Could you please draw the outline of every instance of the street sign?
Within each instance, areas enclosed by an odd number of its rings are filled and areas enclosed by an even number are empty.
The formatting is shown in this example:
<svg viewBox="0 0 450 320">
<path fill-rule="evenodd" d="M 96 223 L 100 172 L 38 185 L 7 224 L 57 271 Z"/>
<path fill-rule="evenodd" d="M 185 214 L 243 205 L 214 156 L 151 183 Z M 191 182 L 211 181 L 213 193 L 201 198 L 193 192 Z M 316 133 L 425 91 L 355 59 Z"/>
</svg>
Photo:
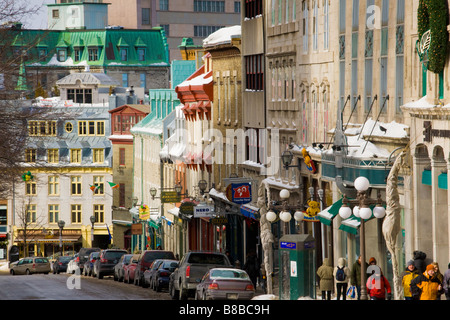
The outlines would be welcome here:
<svg viewBox="0 0 450 320">
<path fill-rule="evenodd" d="M 176 203 L 181 201 L 181 196 L 175 191 L 161 191 L 161 202 L 164 203 Z"/>
<path fill-rule="evenodd" d="M 212 224 L 217 225 L 223 225 L 228 223 L 228 219 L 225 217 L 215 217 L 210 220 Z"/>
<path fill-rule="evenodd" d="M 286 249 L 296 249 L 296 243 L 294 242 L 281 242 L 280 245 L 281 248 Z"/>
</svg>

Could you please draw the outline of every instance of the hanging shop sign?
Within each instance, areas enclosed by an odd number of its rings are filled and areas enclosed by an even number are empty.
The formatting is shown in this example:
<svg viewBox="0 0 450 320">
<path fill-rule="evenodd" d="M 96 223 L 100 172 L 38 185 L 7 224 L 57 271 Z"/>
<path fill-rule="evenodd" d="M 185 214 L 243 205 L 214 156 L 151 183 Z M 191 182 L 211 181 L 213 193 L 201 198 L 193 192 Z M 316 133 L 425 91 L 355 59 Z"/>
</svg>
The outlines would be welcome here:
<svg viewBox="0 0 450 320">
<path fill-rule="evenodd" d="M 149 207 L 145 204 L 143 204 L 139 206 L 139 219 L 144 220 L 146 220 L 150 218 L 150 211 Z"/>
<path fill-rule="evenodd" d="M 134 235 L 142 235 L 142 224 L 138 223 L 136 224 L 132 224 L 131 227 L 131 234 Z"/>
<path fill-rule="evenodd" d="M 305 163 L 308 170 L 313 174 L 317 172 L 316 168 L 315 163 L 311 158 L 309 154 L 305 148 L 303 148 L 302 151 L 301 150 L 304 159 L 304 163 Z"/>
<path fill-rule="evenodd" d="M 181 196 L 175 191 L 161 191 L 161 202 L 164 203 L 177 203 L 181 201 Z"/>
<path fill-rule="evenodd" d="M 212 218 L 212 217 L 214 213 L 214 206 L 206 205 L 198 205 L 194 207 L 194 218 Z"/>
<path fill-rule="evenodd" d="M 229 201 L 230 201 L 237 204 L 243 204 L 250 203 L 252 200 L 252 194 L 251 183 L 246 182 L 244 183 L 232 183 L 228 185 L 226 191 L 226 195 Z"/>
</svg>

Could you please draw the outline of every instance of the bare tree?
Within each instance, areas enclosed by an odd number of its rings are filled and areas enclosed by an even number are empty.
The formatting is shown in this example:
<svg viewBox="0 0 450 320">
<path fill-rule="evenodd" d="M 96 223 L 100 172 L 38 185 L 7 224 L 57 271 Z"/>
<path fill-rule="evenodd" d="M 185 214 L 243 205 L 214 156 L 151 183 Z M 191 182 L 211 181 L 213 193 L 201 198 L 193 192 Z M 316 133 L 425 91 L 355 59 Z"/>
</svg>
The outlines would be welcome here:
<svg viewBox="0 0 450 320">
<path fill-rule="evenodd" d="M 42 234 L 43 229 L 46 224 L 46 220 L 42 214 L 38 214 L 36 210 L 37 206 L 34 202 L 36 197 L 30 196 L 26 196 L 21 200 L 20 206 L 16 212 L 16 225 L 19 229 L 18 239 L 19 243 L 23 244 L 24 252 L 24 257 L 29 256 L 29 244 L 37 240 Z"/>
</svg>

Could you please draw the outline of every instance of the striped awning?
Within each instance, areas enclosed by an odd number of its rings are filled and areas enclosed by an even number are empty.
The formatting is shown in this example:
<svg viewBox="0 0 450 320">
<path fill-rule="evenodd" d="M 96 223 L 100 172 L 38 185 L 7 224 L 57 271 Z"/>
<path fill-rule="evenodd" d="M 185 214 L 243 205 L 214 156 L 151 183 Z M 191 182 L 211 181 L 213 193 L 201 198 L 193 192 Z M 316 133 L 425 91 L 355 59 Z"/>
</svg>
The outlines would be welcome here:
<svg viewBox="0 0 450 320">
<path fill-rule="evenodd" d="M 332 220 L 337 216 L 342 205 L 342 199 L 343 201 L 342 197 L 341 199 L 337 201 L 330 206 L 318 213 L 318 217 L 321 223 L 325 224 L 326 225 L 331 226 Z"/>
<path fill-rule="evenodd" d="M 248 204 L 243 204 L 245 205 L 241 205 L 240 210 L 241 214 L 248 218 L 250 218 L 256 220 L 258 219 L 256 217 L 259 211 L 259 208 L 253 206 Z"/>
</svg>

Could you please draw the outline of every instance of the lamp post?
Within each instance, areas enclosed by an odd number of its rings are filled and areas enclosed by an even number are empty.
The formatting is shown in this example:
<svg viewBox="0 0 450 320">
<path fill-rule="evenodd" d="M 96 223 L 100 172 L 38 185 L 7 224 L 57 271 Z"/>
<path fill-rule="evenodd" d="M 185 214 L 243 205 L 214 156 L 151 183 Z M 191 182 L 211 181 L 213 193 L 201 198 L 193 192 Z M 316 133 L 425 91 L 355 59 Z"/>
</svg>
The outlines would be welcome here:
<svg viewBox="0 0 450 320">
<path fill-rule="evenodd" d="M 288 200 L 290 196 L 290 192 L 286 189 L 282 189 L 279 194 L 282 201 L 282 205 L 278 205 L 275 201 L 269 204 L 269 210 L 266 215 L 267 220 L 272 223 L 277 220 L 277 214 L 273 210 L 282 210 L 279 214 L 279 218 L 284 222 L 286 227 L 285 232 L 287 235 L 288 231 L 288 224 L 292 218 L 291 212 L 289 211 L 294 211 L 294 218 L 297 222 L 301 222 L 303 220 L 304 216 L 303 212 L 301 211 L 302 207 L 299 200 L 298 205 L 289 205 L 287 200 Z"/>
<path fill-rule="evenodd" d="M 65 225 L 65 221 L 61 220 L 58 221 L 59 233 L 59 245 L 61 252 L 62 255 L 62 231 Z"/>
<path fill-rule="evenodd" d="M 367 191 L 370 187 L 370 183 L 368 179 L 364 177 L 358 177 L 354 182 L 355 189 L 357 190 L 357 198 L 353 200 L 349 200 L 345 195 L 342 202 L 342 206 L 339 211 L 339 215 L 344 219 L 348 219 L 353 214 L 361 219 L 360 230 L 360 242 L 361 264 L 361 293 L 360 300 L 368 300 L 366 284 L 366 271 L 364 267 L 366 259 L 365 248 L 365 220 L 369 219 L 372 215 L 372 211 L 369 206 L 375 204 L 376 206 L 373 210 L 373 215 L 377 218 L 383 218 L 385 215 L 385 209 L 382 201 L 380 192 L 378 192 L 377 199 L 370 199 L 367 195 Z M 353 211 L 348 205 L 353 205 Z"/>
<path fill-rule="evenodd" d="M 92 215 L 91 217 L 90 215 L 91 229 L 91 247 L 93 247 L 94 235 L 94 228 L 95 220 L 96 220 L 94 215 Z"/>
</svg>

